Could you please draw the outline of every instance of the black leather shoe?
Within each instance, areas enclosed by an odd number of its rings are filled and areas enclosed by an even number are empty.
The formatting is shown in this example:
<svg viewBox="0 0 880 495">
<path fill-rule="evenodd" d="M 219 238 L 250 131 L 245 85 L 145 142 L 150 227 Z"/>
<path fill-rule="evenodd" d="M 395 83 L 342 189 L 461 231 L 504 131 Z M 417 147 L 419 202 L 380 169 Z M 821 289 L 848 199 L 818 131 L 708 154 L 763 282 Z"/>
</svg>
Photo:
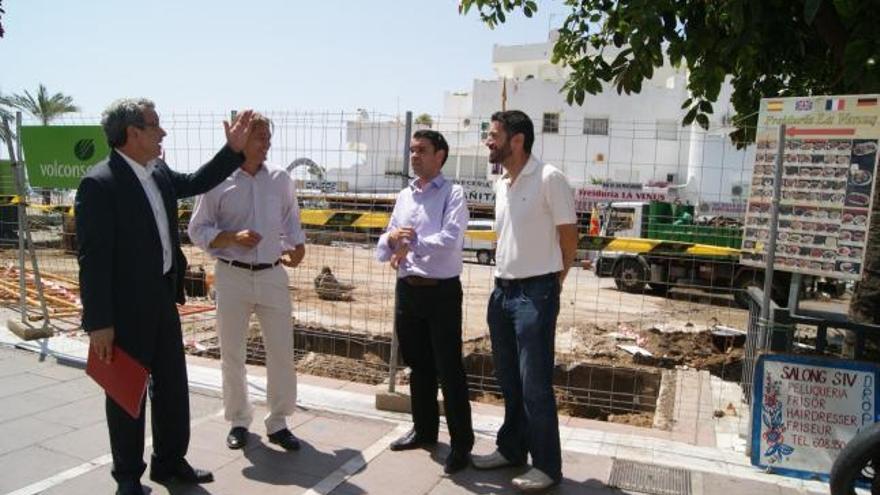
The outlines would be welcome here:
<svg viewBox="0 0 880 495">
<path fill-rule="evenodd" d="M 415 449 L 436 444 L 437 440 L 435 439 L 423 439 L 419 437 L 414 428 L 390 444 L 390 451 L 399 451 Z"/>
<path fill-rule="evenodd" d="M 247 428 L 243 427 L 233 427 L 228 434 L 226 438 L 226 444 L 229 449 L 242 449 L 247 444 L 248 434 Z"/>
<path fill-rule="evenodd" d="M 270 442 L 278 445 L 288 451 L 295 451 L 300 449 L 300 442 L 289 429 L 285 428 L 276 432 L 269 434 L 268 438 Z"/>
<path fill-rule="evenodd" d="M 131 482 L 120 482 L 116 491 L 116 495 L 145 495 L 142 486 L 139 481 L 133 481 Z"/>
<path fill-rule="evenodd" d="M 470 454 L 466 453 L 462 454 L 453 450 L 447 457 L 444 464 L 444 472 L 447 474 L 453 474 L 466 468 L 470 463 Z"/>
<path fill-rule="evenodd" d="M 213 475 L 210 471 L 194 468 L 185 460 L 181 460 L 176 466 L 169 468 L 155 468 L 151 464 L 150 475 L 150 479 L 161 484 L 177 483 L 186 484 L 199 484 L 212 482 L 214 480 Z"/>
</svg>

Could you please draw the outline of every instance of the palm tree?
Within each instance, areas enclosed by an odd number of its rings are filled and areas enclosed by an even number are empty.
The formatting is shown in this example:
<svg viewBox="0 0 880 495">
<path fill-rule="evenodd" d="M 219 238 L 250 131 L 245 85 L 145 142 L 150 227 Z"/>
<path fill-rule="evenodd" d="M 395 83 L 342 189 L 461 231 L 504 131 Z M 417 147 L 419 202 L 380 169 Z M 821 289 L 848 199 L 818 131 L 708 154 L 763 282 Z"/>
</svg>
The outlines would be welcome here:
<svg viewBox="0 0 880 495">
<path fill-rule="evenodd" d="M 8 97 L 0 94 L 0 145 L 3 145 L 3 149 L 0 153 L 5 152 L 6 150 L 5 143 L 13 139 L 13 135 L 10 127 L 14 124 L 15 120 L 14 116 L 10 109 L 12 105 Z"/>
<path fill-rule="evenodd" d="M 80 111 L 79 108 L 73 104 L 73 98 L 58 92 L 50 96 L 44 84 L 40 84 L 35 98 L 28 90 L 25 90 L 23 95 L 19 94 L 15 94 L 3 99 L 6 101 L 0 103 L 7 103 L 14 107 L 24 111 L 39 119 L 43 125 L 48 125 L 50 121 L 65 113 Z"/>
</svg>

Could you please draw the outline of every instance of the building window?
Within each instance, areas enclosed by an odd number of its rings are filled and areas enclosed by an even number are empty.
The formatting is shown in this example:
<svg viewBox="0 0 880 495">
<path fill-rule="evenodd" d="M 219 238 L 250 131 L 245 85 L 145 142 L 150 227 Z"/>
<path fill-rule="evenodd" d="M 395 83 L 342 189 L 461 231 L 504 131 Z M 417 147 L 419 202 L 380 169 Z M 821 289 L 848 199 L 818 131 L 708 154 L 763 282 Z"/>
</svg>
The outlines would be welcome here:
<svg viewBox="0 0 880 495">
<path fill-rule="evenodd" d="M 584 118 L 583 130 L 583 134 L 588 135 L 601 135 L 606 136 L 608 135 L 609 119 L 605 118 Z"/>
<path fill-rule="evenodd" d="M 678 140 L 679 124 L 678 120 L 658 120 L 656 123 L 656 139 L 663 140 Z"/>
<path fill-rule="evenodd" d="M 543 124 L 542 131 L 545 133 L 559 133 L 559 113 L 543 113 Z"/>
<path fill-rule="evenodd" d="M 490 127 L 490 122 L 484 121 L 480 123 L 480 137 L 481 141 L 486 141 L 488 138 L 488 134 Z"/>
</svg>

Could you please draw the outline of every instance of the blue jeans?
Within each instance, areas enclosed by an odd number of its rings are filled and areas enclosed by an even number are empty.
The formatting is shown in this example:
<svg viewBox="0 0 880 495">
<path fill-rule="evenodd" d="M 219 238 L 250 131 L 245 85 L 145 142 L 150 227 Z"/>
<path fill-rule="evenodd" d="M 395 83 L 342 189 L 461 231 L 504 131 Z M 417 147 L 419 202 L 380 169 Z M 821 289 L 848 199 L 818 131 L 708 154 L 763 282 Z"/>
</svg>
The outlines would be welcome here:
<svg viewBox="0 0 880 495">
<path fill-rule="evenodd" d="M 559 310 L 559 281 L 556 272 L 545 275 L 515 280 L 498 280 L 489 300 L 487 319 L 491 337 L 495 374 L 505 400 L 505 413 L 504 422 L 498 433 L 496 443 L 499 451 L 511 462 L 522 464 L 527 461 L 527 455 L 531 454 L 533 466 L 557 481 L 561 479 L 561 451 L 556 403 L 552 385 L 554 366 L 556 320 Z"/>
</svg>

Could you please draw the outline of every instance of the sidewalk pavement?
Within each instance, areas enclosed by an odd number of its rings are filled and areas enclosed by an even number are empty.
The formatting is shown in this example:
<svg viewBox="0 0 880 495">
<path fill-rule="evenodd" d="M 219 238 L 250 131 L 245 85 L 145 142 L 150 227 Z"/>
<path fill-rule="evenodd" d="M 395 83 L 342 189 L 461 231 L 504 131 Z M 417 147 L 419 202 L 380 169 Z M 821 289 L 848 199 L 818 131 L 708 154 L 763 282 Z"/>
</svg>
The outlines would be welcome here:
<svg viewBox="0 0 880 495">
<path fill-rule="evenodd" d="M 421 494 L 514 493 L 509 480 L 525 468 L 479 471 L 469 468 L 452 476 L 443 475 L 442 462 L 448 452 L 448 435 L 441 433 L 440 445 L 432 449 L 397 452 L 387 450 L 390 442 L 410 428 L 409 415 L 375 410 L 374 387 L 305 375 L 299 375 L 298 409 L 292 419 L 291 429 L 304 442 L 301 451 L 288 453 L 268 443 L 260 418 L 265 414 L 265 376 L 262 367 L 249 368 L 250 387 L 258 406 L 248 447 L 240 452 L 226 449 L 224 442 L 229 426 L 222 417 L 219 368 L 214 360 L 188 358 L 191 390 L 192 439 L 188 458 L 194 466 L 214 470 L 215 482 L 197 487 L 163 486 L 142 479 L 150 494 L 335 494 Z M 83 344 L 60 336 L 41 343 L 23 342 L 4 329 L 0 329 L 0 470 L 0 494 L 28 495 L 41 494 L 89 495 L 114 493 L 102 391 L 82 372 Z M 726 494 L 827 494 L 827 484 L 765 474 L 749 466 L 743 455 L 711 447 L 688 444 L 650 430 L 561 417 L 564 482 L 546 493 L 569 494 L 654 493 Z M 681 491 L 661 491 L 659 482 L 645 492 L 623 491 L 607 486 L 616 462 L 619 468 L 627 461 L 643 463 L 661 475 L 668 474 L 667 468 L 677 468 L 685 481 Z M 494 449 L 494 435 L 500 425 L 502 408 L 474 403 L 475 453 L 487 453 Z"/>
</svg>

